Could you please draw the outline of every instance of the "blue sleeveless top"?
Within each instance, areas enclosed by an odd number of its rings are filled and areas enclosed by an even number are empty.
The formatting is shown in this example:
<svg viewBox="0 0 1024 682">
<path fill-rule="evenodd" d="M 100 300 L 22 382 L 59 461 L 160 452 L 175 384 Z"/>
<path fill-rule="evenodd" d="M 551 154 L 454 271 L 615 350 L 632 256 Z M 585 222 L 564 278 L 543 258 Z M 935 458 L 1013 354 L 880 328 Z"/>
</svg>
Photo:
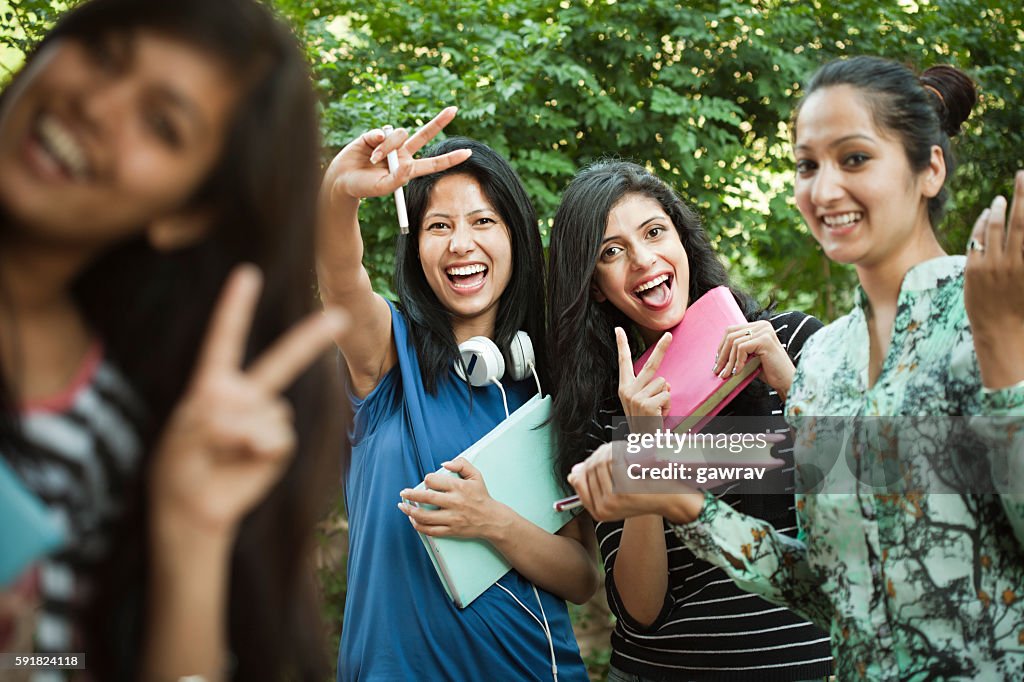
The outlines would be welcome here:
<svg viewBox="0 0 1024 682">
<path fill-rule="evenodd" d="M 345 478 L 345 498 L 349 522 L 349 547 L 346 601 L 336 680 L 449 679 L 552 680 L 549 644 L 540 624 L 505 591 L 494 585 L 462 610 L 448 598 L 422 543 L 406 516 L 396 507 L 401 489 L 414 487 L 428 474 L 459 454 L 506 417 L 498 387 L 472 388 L 472 405 L 467 387 L 452 372 L 440 381 L 436 396 L 425 392 L 416 351 L 404 315 L 392 306 L 392 324 L 398 362 L 365 399 L 352 398 L 355 415 L 351 438 L 353 446 L 351 464 Z M 551 632 L 560 680 L 586 682 L 587 677 L 564 601 L 538 588 Z M 532 585 L 513 569 L 499 581 L 540 619 L 541 615 Z M 537 390 L 532 379 L 521 382 L 504 381 L 510 412 L 520 406 Z"/>
</svg>

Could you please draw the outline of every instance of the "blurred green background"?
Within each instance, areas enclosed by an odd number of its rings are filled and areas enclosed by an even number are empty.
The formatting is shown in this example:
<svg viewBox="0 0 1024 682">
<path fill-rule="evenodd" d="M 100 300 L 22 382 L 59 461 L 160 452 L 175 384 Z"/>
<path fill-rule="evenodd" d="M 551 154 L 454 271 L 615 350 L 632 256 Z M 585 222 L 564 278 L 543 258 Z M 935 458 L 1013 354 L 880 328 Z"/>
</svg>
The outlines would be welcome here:
<svg viewBox="0 0 1024 682">
<path fill-rule="evenodd" d="M 668 181 L 700 212 L 734 278 L 765 302 L 775 298 L 783 308 L 801 308 L 829 322 L 849 308 L 855 279 L 851 268 L 828 263 L 802 223 L 791 197 L 793 166 L 789 146 L 789 117 L 804 82 L 819 64 L 842 55 L 876 54 L 920 68 L 948 62 L 966 70 L 977 82 L 982 99 L 954 147 L 961 164 L 952 185 L 950 210 L 939 232 L 948 252 L 961 252 L 975 218 L 997 193 L 1009 194 L 1013 171 L 1024 167 L 1024 117 L 1020 110 L 1024 67 L 1024 10 L 1019 0 L 964 0 L 832 3 L 803 0 L 701 1 L 678 4 L 663 1 L 529 2 L 419 0 L 410 4 L 324 0 L 275 0 L 271 3 L 295 29 L 306 50 L 321 97 L 325 162 L 350 139 L 369 128 L 387 123 L 414 128 L 451 103 L 460 106 L 459 116 L 446 132 L 478 138 L 509 157 L 535 202 L 545 240 L 560 192 L 579 166 L 609 154 L 643 163 Z M 0 4 L 0 71 L 6 79 L 68 2 L 2 0 Z M 368 264 L 376 289 L 389 296 L 397 222 L 391 200 L 365 201 L 361 216 Z M 345 519 L 341 511 L 321 526 L 321 576 L 327 618 L 334 644 L 340 631 L 344 593 Z M 582 644 L 596 678 L 606 669 L 609 617 L 600 595 L 594 603 L 574 610 Z"/>
</svg>

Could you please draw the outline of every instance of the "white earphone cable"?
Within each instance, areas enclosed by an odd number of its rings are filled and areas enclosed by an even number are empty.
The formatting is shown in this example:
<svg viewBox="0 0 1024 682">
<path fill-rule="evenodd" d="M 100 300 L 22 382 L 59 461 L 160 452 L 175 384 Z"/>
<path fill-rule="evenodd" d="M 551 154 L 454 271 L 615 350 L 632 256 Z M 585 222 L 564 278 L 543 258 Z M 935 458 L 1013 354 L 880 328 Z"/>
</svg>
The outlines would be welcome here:
<svg viewBox="0 0 1024 682">
<path fill-rule="evenodd" d="M 535 379 L 538 390 L 538 395 L 543 397 L 543 393 L 538 375 L 534 364 L 530 363 L 529 367 Z"/>
<path fill-rule="evenodd" d="M 503 387 L 501 383 L 496 379 L 490 380 L 498 387 L 501 393 L 506 420 L 510 415 L 508 407 L 507 398 Z"/>
<path fill-rule="evenodd" d="M 550 632 L 550 628 L 547 622 L 536 586 L 533 586 L 534 592 L 540 606 L 543 622 L 521 601 L 507 588 L 499 583 L 494 584 L 504 591 L 530 615 L 534 619 L 544 632 L 549 645 L 553 678 L 553 682 L 557 682 L 557 668 L 555 656 L 553 648 L 553 641 Z"/>
</svg>

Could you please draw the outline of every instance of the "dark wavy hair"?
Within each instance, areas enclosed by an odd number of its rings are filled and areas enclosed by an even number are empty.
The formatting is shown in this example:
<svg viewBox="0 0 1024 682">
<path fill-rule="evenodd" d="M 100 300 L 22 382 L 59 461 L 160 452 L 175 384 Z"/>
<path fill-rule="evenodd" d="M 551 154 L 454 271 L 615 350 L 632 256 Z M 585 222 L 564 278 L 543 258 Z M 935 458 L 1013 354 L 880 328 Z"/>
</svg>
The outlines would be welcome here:
<svg viewBox="0 0 1024 682">
<path fill-rule="evenodd" d="M 439 156 L 460 149 L 469 149 L 473 152 L 468 160 L 448 170 L 411 180 L 406 189 L 410 234 L 399 236 L 396 248 L 395 289 L 407 317 L 421 367 L 425 388 L 431 393 L 436 392 L 438 383 L 460 357 L 451 323 L 451 314 L 438 299 L 429 285 L 419 259 L 419 231 L 432 189 L 442 177 L 467 174 L 479 183 L 484 193 L 508 227 L 511 244 L 512 263 L 510 280 L 500 299 L 497 313 L 494 341 L 506 355 L 512 339 L 519 329 L 528 332 L 537 353 L 537 371 L 543 383 L 547 375 L 544 351 L 546 340 L 544 320 L 544 269 L 543 250 L 535 212 L 518 175 L 506 160 L 485 144 L 463 137 L 452 137 L 433 145 L 424 152 L 425 157 Z"/>
<path fill-rule="evenodd" d="M 558 445 L 558 466 L 563 477 L 592 450 L 596 433 L 594 421 L 600 410 L 613 403 L 620 410 L 617 399 L 618 377 L 617 350 L 613 330 L 617 325 L 626 330 L 632 348 L 640 349 L 643 341 L 631 320 L 610 302 L 599 303 L 593 298 L 591 284 L 610 212 L 627 194 L 639 194 L 657 201 L 671 219 L 686 252 L 690 267 L 688 299 L 691 303 L 714 287 L 728 285 L 747 319 L 758 319 L 765 312 L 745 293 L 731 286 L 726 272 L 697 216 L 664 181 L 635 163 L 617 160 L 602 160 L 579 171 L 564 192 L 554 220 L 549 248 L 549 339 L 554 384 L 553 415 Z"/>
<path fill-rule="evenodd" d="M 928 200 L 929 217 L 932 227 L 937 227 L 943 217 L 948 196 L 947 186 L 956 168 L 956 161 L 951 149 L 951 138 L 959 133 L 978 98 L 973 81 L 959 69 L 948 65 L 938 65 L 927 69 L 919 76 L 906 66 L 894 61 L 871 56 L 857 56 L 828 62 L 814 73 L 807 84 L 804 98 L 794 111 L 792 131 L 795 139 L 799 115 L 803 102 L 816 91 L 833 86 L 848 85 L 862 91 L 878 130 L 895 132 L 903 146 L 912 171 L 919 172 L 928 167 L 932 146 L 939 146 L 943 152 L 946 168 L 945 184 L 937 195 Z"/>
<path fill-rule="evenodd" d="M 146 474 L 152 449 L 191 375 L 212 307 L 231 268 L 245 261 L 258 265 L 264 273 L 264 290 L 249 336 L 249 360 L 315 307 L 313 230 L 320 173 L 316 102 L 304 53 L 290 31 L 256 0 L 89 0 L 65 14 L 28 61 L 56 39 L 93 43 L 114 35 L 150 31 L 184 43 L 231 69 L 242 92 L 227 128 L 220 158 L 187 203 L 214 217 L 209 231 L 196 245 L 173 252 L 156 251 L 142 235 L 117 243 L 98 256 L 73 282 L 72 294 L 89 327 L 103 340 L 107 359 L 120 369 L 142 400 L 150 419 L 144 428 L 140 466 L 130 481 L 121 524 L 113 534 L 109 558 L 93 575 L 95 591 L 82 622 L 93 678 L 107 680 L 139 680 L 148 582 Z M 294 408 L 297 452 L 280 481 L 241 524 L 232 558 L 227 637 L 236 662 L 234 679 L 322 680 L 327 672 L 321 626 L 308 563 L 313 525 L 324 514 L 326 494 L 338 478 L 325 471 L 335 465 L 340 434 L 334 425 L 336 399 L 330 372 L 320 368 L 307 371 L 286 394 Z M 16 419 L 0 424 L 6 457 L 16 461 L 19 440 Z M 1 412 L 14 406 L 9 374 L 0 371 Z M 9 231 L 8 219 L 0 214 L 0 243 Z"/>
</svg>

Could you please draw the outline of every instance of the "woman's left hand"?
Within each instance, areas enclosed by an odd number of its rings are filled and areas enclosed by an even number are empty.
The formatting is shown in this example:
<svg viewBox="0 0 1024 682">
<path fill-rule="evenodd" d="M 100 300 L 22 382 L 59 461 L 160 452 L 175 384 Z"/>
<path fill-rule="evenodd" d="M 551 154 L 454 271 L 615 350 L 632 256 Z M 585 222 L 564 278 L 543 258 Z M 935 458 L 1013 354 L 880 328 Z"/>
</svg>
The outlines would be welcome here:
<svg viewBox="0 0 1024 682">
<path fill-rule="evenodd" d="M 400 494 L 405 502 L 399 503 L 399 509 L 408 516 L 413 526 L 418 532 L 437 537 L 475 537 L 489 539 L 497 536 L 503 526 L 504 512 L 507 507 L 491 498 L 481 473 L 466 459 L 459 457 L 442 465 L 457 476 L 439 472 L 428 474 L 424 480 L 426 490 L 404 489 Z M 407 503 L 434 505 L 438 509 L 428 509 Z"/>
<path fill-rule="evenodd" d="M 781 343 L 771 323 L 765 320 L 728 327 L 719 348 L 713 371 L 723 380 L 736 373 L 752 355 L 761 360 L 762 377 L 771 387 L 777 391 L 781 400 L 785 401 L 795 373 L 795 367 L 786 350 Z"/>
<path fill-rule="evenodd" d="M 985 210 L 975 224 L 968 248 L 964 290 L 964 301 L 971 328 L 984 385 L 994 389 L 1012 385 L 1024 379 L 1024 260 L 1024 171 L 1019 171 L 1016 176 L 1013 204 L 1007 216 L 1007 203 L 1004 197 L 996 197 L 989 209 Z"/>
</svg>

